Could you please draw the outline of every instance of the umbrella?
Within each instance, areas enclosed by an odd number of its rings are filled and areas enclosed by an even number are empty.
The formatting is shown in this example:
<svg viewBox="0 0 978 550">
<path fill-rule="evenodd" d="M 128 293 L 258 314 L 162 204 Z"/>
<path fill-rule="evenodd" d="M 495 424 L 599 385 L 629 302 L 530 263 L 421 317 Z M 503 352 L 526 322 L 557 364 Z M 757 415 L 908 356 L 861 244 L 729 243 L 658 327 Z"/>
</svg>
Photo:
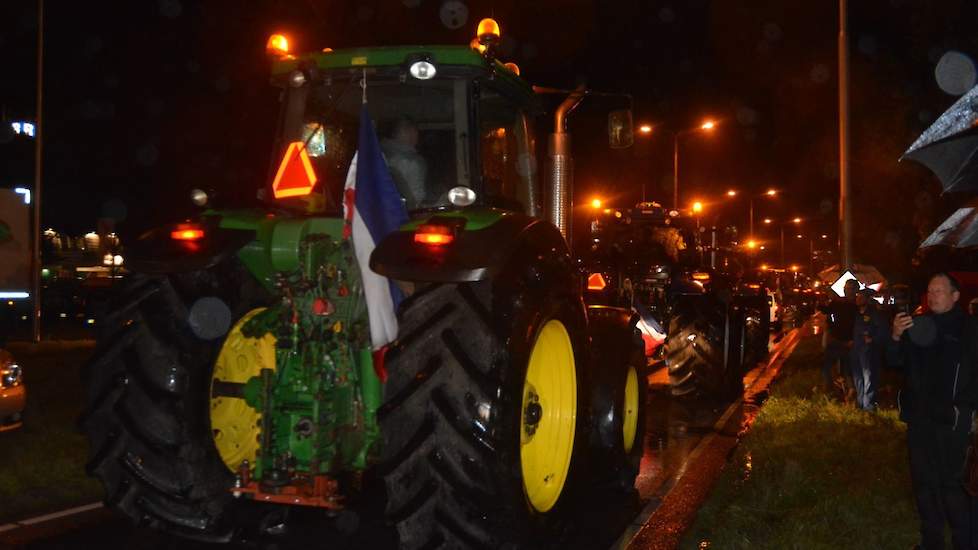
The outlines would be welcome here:
<svg viewBox="0 0 978 550">
<path fill-rule="evenodd" d="M 920 244 L 920 248 L 925 248 L 943 245 L 958 248 L 978 247 L 978 201 L 974 201 L 964 207 L 960 208 L 948 218 Z"/>
<path fill-rule="evenodd" d="M 944 192 L 978 191 L 978 127 L 978 85 L 957 101 L 946 111 L 926 130 L 917 139 L 901 157 L 914 160 L 929 168 L 941 181 Z"/>
<path fill-rule="evenodd" d="M 886 278 L 874 266 L 863 264 L 854 264 L 849 270 L 863 285 L 873 285 L 877 283 L 886 283 Z M 827 284 L 831 284 L 839 279 L 847 270 L 837 265 L 834 265 L 819 272 L 818 277 L 821 281 Z"/>
</svg>

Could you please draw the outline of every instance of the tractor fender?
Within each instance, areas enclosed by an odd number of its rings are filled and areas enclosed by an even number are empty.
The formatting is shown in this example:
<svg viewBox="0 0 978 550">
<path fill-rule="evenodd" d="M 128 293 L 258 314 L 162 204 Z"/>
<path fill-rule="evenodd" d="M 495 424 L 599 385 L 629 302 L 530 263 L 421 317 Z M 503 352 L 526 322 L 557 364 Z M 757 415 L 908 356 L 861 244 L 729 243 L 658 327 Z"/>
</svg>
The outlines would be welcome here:
<svg viewBox="0 0 978 550">
<path fill-rule="evenodd" d="M 569 250 L 565 241 L 555 226 L 547 222 L 520 214 L 508 214 L 489 226 L 478 230 L 459 230 L 450 244 L 432 245 L 415 242 L 413 231 L 397 231 L 383 239 L 371 254 L 369 267 L 377 273 L 395 280 L 418 282 L 449 283 L 472 282 L 496 278 L 518 264 L 524 265 L 526 253 L 536 256 L 544 255 L 570 263 Z"/>
<path fill-rule="evenodd" d="M 204 231 L 203 237 L 196 240 L 178 240 L 171 237 L 171 233 L 178 228 L 179 224 L 171 224 L 149 230 L 138 237 L 134 243 L 127 246 L 126 264 L 130 270 L 147 274 L 158 274 L 179 273 L 209 269 L 233 256 L 242 248 L 257 238 L 254 230 L 220 228 L 216 224 L 205 220 L 199 224 Z"/>
<path fill-rule="evenodd" d="M 636 326 L 640 318 L 636 313 L 628 309 L 591 304 L 588 308 L 588 334 L 590 342 L 590 367 L 592 419 L 591 444 L 600 452 L 607 452 L 621 439 L 621 425 L 614 420 L 620 415 L 616 409 L 620 404 L 621 382 L 631 359 L 638 349 L 638 355 L 644 357 L 642 339 Z M 639 377 L 647 375 L 640 365 L 631 365 L 639 369 Z"/>
</svg>

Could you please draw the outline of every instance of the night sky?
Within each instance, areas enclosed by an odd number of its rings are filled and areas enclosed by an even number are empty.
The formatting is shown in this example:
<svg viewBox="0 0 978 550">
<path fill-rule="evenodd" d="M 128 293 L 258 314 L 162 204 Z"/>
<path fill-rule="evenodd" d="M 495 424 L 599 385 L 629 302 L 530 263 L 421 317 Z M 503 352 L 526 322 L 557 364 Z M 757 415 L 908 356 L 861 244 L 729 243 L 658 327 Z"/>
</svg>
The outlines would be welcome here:
<svg viewBox="0 0 978 550">
<path fill-rule="evenodd" d="M 315 1 L 146 0 L 137 2 L 47 2 L 45 8 L 44 225 L 75 233 L 94 229 L 97 217 L 117 217 L 122 235 L 190 213 L 187 197 L 191 187 L 213 187 L 226 197 L 247 201 L 267 177 L 277 105 L 263 50 L 267 35 L 281 30 L 292 35 L 299 49 L 400 44 L 468 43 L 480 17 L 493 15 L 503 27 L 502 58 L 518 63 L 531 83 L 568 88 L 585 81 L 592 89 L 631 93 L 636 121 L 655 124 L 654 132 L 626 150 L 608 150 L 605 129 L 607 111 L 623 106 L 612 100 L 588 99 L 571 120 L 576 160 L 576 203 L 599 195 L 622 207 L 637 201 L 643 180 L 655 200 L 671 202 L 672 131 L 696 126 L 707 116 L 722 120 L 713 135 L 690 135 L 681 142 L 681 201 L 705 200 L 715 221 L 745 225 L 746 200 L 719 202 L 728 187 L 756 193 L 773 186 L 784 192 L 777 201 L 757 200 L 757 217 L 805 216 L 805 232 L 835 234 L 838 189 L 837 60 L 837 2 L 737 1 L 475 1 L 433 0 Z M 856 219 L 856 259 L 883 265 L 908 257 L 924 232 L 960 199 L 938 197 L 938 182 L 922 167 L 897 161 L 903 149 L 957 97 L 940 88 L 934 70 L 943 59 L 951 90 L 961 94 L 975 81 L 970 58 L 978 57 L 978 4 L 969 1 L 855 0 L 850 2 L 852 170 Z M 34 118 L 36 4 L 5 1 L 0 9 L 0 48 L 4 53 L 0 105 L 7 120 Z M 0 185 L 10 187 L 30 182 L 31 143 L 0 135 Z M 803 259 L 808 244 L 788 253 Z"/>
</svg>

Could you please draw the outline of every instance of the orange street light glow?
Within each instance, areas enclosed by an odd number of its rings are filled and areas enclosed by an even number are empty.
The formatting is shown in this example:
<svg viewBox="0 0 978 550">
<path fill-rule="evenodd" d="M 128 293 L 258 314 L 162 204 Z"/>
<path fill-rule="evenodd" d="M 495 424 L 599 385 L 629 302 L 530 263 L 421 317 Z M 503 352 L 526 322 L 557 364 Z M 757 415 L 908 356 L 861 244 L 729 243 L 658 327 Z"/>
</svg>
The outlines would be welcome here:
<svg viewBox="0 0 978 550">
<path fill-rule="evenodd" d="M 760 268 L 762 271 L 766 271 L 768 268 L 767 264 L 761 264 Z"/>
<path fill-rule="evenodd" d="M 727 196 L 733 197 L 737 195 L 737 191 L 732 189 L 727 191 Z"/>
<path fill-rule="evenodd" d="M 653 129 L 651 125 L 647 124 L 642 124 L 639 128 L 639 132 L 643 134 L 649 134 L 651 133 Z"/>
<path fill-rule="evenodd" d="M 716 125 L 715 121 L 711 120 L 706 120 L 700 127 L 701 129 L 706 130 L 712 130 Z"/>
<path fill-rule="evenodd" d="M 748 240 L 746 244 L 746 245 L 749 249 L 753 249 L 757 247 L 757 242 L 753 240 Z"/>
<path fill-rule="evenodd" d="M 766 224 L 768 224 L 772 223 L 772 219 L 770 218 L 764 218 L 763 222 Z"/>
<path fill-rule="evenodd" d="M 790 270 L 796 272 L 799 270 L 799 266 L 797 265 L 791 265 Z"/>
<path fill-rule="evenodd" d="M 596 199 L 592 199 L 591 204 L 592 208 L 596 209 L 600 209 L 602 205 L 602 201 L 600 199 L 594 198 Z"/>
<path fill-rule="evenodd" d="M 703 204 L 698 201 L 693 203 L 692 208 L 693 212 L 695 213 L 699 213 L 703 211 Z"/>
<path fill-rule="evenodd" d="M 769 196 L 775 196 L 777 195 L 777 191 L 774 189 L 768 189 L 765 194 Z"/>
<path fill-rule="evenodd" d="M 802 219 L 799 217 L 795 217 L 792 221 L 796 224 L 797 224 L 801 223 Z"/>
</svg>

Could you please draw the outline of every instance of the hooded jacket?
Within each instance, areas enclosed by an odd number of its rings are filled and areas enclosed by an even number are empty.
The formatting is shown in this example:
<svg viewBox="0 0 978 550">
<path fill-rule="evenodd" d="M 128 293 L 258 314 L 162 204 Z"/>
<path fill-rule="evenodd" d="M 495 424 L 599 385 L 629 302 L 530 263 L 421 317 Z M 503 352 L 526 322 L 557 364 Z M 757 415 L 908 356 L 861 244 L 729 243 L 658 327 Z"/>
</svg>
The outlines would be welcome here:
<svg viewBox="0 0 978 550">
<path fill-rule="evenodd" d="M 940 314 L 929 313 L 920 317 L 928 317 L 935 323 L 936 335 L 928 345 L 916 344 L 910 336 L 910 330 L 904 332 L 899 342 L 887 337 L 887 360 L 891 365 L 902 366 L 905 377 L 904 387 L 897 396 L 901 420 L 907 423 L 928 423 L 945 426 L 956 429 L 961 421 L 971 424 L 973 414 L 978 404 L 978 327 L 975 320 L 955 305 L 950 311 Z"/>
</svg>

